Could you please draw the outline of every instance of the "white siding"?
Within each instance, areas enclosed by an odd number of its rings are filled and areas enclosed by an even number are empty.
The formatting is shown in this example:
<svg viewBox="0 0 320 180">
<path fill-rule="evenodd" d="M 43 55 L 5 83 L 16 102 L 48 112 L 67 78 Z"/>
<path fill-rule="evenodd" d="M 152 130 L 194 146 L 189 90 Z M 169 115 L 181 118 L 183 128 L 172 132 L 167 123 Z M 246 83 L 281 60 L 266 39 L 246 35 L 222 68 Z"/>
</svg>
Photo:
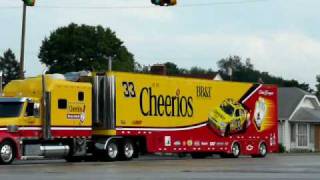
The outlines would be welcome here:
<svg viewBox="0 0 320 180">
<path fill-rule="evenodd" d="M 315 109 L 315 104 L 317 103 L 313 101 L 315 101 L 315 99 L 305 98 L 301 105 L 301 107 L 312 108 L 310 109 Z"/>
</svg>

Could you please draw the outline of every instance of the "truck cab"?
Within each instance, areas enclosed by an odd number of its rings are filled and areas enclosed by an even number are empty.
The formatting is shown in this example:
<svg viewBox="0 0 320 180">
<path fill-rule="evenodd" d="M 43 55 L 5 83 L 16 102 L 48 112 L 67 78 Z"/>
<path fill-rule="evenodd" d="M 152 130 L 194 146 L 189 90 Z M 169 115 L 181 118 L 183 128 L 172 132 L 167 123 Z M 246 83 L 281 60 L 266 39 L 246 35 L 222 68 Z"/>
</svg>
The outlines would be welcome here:
<svg viewBox="0 0 320 180">
<path fill-rule="evenodd" d="M 64 78 L 62 75 L 46 75 L 27 79 L 11 81 L 5 88 L 3 94 L 0 98 L 0 163 L 5 164 L 9 164 L 15 158 L 22 159 L 26 157 L 44 157 L 52 155 L 67 156 L 76 154 L 77 152 L 73 150 L 75 140 L 79 141 L 86 139 L 92 135 L 92 101 L 91 99 L 92 87 L 91 83 L 85 82 L 73 82 Z"/>
</svg>

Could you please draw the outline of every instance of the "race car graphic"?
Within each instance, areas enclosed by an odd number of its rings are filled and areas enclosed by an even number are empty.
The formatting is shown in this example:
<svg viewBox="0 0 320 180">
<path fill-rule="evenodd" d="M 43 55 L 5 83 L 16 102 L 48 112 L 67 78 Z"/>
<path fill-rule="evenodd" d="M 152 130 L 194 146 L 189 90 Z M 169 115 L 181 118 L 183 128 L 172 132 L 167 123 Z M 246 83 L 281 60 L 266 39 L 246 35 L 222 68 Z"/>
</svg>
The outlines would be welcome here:
<svg viewBox="0 0 320 180">
<path fill-rule="evenodd" d="M 260 97 L 259 98 L 256 102 L 255 105 L 254 117 L 254 121 L 258 130 L 262 130 L 261 129 L 263 122 L 264 118 L 266 114 L 267 109 L 266 104 L 264 98 Z"/>
<path fill-rule="evenodd" d="M 214 109 L 209 113 L 208 122 L 208 123 L 217 134 L 221 136 L 228 136 L 229 134 L 233 134 L 242 131 L 246 130 L 246 129 L 249 125 L 249 114 L 245 108 L 239 103 L 238 102 L 233 100 L 234 99 L 226 99 L 219 106 Z"/>
</svg>

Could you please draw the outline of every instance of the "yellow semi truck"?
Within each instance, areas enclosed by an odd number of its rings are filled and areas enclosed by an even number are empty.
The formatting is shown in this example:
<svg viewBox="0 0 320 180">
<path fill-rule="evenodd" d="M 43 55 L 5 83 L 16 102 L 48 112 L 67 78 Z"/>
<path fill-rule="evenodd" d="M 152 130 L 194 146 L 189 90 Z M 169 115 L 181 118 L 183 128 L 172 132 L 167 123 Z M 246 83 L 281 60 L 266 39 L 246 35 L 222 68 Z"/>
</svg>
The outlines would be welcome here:
<svg viewBox="0 0 320 180">
<path fill-rule="evenodd" d="M 3 95 L 0 99 L 0 164 L 9 164 L 15 159 L 30 159 L 52 157 L 59 157 L 64 158 L 68 161 L 79 161 L 89 156 L 99 160 L 129 160 L 143 153 L 189 153 L 195 158 L 202 158 L 208 155 L 216 153 L 228 156 L 237 157 L 241 154 L 264 157 L 268 152 L 274 152 L 278 151 L 277 132 L 277 88 L 271 85 L 203 80 L 198 79 L 116 72 L 107 72 L 109 73 L 91 74 L 71 73 L 64 75 L 53 74 L 12 81 L 5 87 Z M 211 113 L 223 104 L 228 104 L 232 104 L 233 110 L 229 112 L 229 116 L 236 118 L 226 120 L 227 115 L 222 115 L 223 110 L 216 113 Z M 259 124 L 255 123 L 257 101 L 261 102 L 263 98 L 264 106 L 263 117 L 259 115 Z M 221 135 L 221 122 L 224 118 L 224 131 L 229 133 Z M 213 121 L 220 121 L 220 125 L 212 125 Z M 233 128 L 240 124 L 241 128 Z"/>
</svg>

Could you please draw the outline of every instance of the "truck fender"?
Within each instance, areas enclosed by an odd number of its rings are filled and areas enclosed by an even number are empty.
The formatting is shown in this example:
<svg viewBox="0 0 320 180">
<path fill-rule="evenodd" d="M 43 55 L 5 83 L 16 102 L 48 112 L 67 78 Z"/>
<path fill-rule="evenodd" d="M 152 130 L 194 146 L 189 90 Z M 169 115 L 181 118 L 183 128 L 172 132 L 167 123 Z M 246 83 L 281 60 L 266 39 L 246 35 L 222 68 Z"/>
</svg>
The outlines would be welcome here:
<svg viewBox="0 0 320 180">
<path fill-rule="evenodd" d="M 10 134 L 5 132 L 1 132 L 0 135 L 0 143 L 4 142 L 4 141 L 8 140 L 14 143 L 15 148 L 16 158 L 20 159 L 21 155 L 20 151 L 19 138 L 15 137 Z"/>
<path fill-rule="evenodd" d="M 99 140 L 96 142 L 95 143 L 95 148 L 99 150 L 106 150 L 108 143 L 113 139 L 121 139 L 124 137 L 120 136 L 114 136 L 112 137 L 108 137 L 107 139 L 103 139 Z"/>
</svg>

